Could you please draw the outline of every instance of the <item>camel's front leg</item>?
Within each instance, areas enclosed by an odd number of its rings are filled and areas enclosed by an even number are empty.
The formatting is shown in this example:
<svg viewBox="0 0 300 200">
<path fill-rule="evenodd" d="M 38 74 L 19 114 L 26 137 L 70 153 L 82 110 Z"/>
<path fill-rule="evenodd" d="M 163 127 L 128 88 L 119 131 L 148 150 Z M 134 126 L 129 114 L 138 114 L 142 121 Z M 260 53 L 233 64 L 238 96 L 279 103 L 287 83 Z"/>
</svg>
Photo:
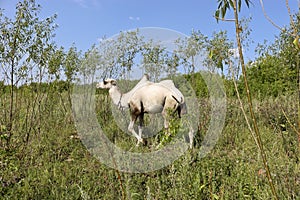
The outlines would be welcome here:
<svg viewBox="0 0 300 200">
<path fill-rule="evenodd" d="M 131 121 L 130 122 L 128 127 L 128 131 L 132 133 L 137 139 L 138 140 L 137 145 L 139 145 L 139 143 L 143 143 L 143 139 L 135 132 L 134 128 L 134 124 L 136 120 L 136 117 L 132 117 Z"/>
</svg>

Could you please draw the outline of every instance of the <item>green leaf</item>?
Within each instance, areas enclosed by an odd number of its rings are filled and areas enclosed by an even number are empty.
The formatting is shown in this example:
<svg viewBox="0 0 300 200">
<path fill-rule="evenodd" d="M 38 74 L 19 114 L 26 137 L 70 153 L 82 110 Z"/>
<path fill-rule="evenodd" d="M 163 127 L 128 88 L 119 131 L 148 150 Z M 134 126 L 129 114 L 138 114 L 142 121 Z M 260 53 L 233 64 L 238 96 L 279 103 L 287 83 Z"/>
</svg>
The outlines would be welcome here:
<svg viewBox="0 0 300 200">
<path fill-rule="evenodd" d="M 222 14 L 222 18 L 223 20 L 226 14 L 227 9 L 224 5 L 221 9 Z"/>
<path fill-rule="evenodd" d="M 216 10 L 215 15 L 215 17 L 218 23 L 219 19 L 220 10 Z"/>
<path fill-rule="evenodd" d="M 209 54 L 209 58 L 212 59 L 213 57 L 213 50 L 210 50 Z"/>
<path fill-rule="evenodd" d="M 248 8 L 249 8 L 251 1 L 249 0 L 245 0 L 245 2 Z"/>
<path fill-rule="evenodd" d="M 217 63 L 217 68 L 221 69 L 223 72 L 223 65 L 222 60 L 219 60 Z"/>
<path fill-rule="evenodd" d="M 231 7 L 234 8 L 234 5 L 232 0 L 229 1 Z"/>
<path fill-rule="evenodd" d="M 218 200 L 219 198 L 219 196 L 215 194 L 211 195 L 213 196 L 213 198 Z"/>
<path fill-rule="evenodd" d="M 206 185 L 204 184 L 202 185 L 201 185 L 199 189 L 200 191 L 204 188 L 205 188 Z"/>
<path fill-rule="evenodd" d="M 296 49 L 300 49 L 299 38 L 299 36 L 298 36 L 294 39 L 293 44 L 295 45 Z"/>
<path fill-rule="evenodd" d="M 224 0 L 218 0 L 219 4 L 218 5 L 218 10 L 222 7 L 223 1 Z"/>
<path fill-rule="evenodd" d="M 0 127 L 0 131 L 6 131 L 6 126 L 5 125 L 1 125 Z"/>
<path fill-rule="evenodd" d="M 243 1 L 239 0 L 238 1 L 238 9 L 237 7 L 238 11 L 239 13 L 241 9 L 241 2 Z"/>
</svg>

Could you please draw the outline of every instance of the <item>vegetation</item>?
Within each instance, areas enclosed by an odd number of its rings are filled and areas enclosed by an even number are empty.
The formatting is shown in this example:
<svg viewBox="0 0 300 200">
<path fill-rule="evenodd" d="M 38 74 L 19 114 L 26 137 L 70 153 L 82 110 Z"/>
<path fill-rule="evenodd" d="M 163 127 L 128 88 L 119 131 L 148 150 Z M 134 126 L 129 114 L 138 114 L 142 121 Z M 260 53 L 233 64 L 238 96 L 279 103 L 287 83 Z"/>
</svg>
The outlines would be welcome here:
<svg viewBox="0 0 300 200">
<path fill-rule="evenodd" d="M 229 40 L 225 31 L 206 36 L 199 31 L 193 31 L 189 39 L 177 41 L 179 52 L 169 53 L 162 47 L 143 40 L 137 31 L 123 33 L 114 41 L 106 40 L 83 54 L 74 46 L 67 50 L 56 45 L 54 41 L 55 21 L 56 16 L 40 20 L 39 15 L 40 6 L 35 4 L 35 0 L 25 0 L 17 3 L 15 20 L 7 18 L 0 11 L 0 69 L 1 73 L 0 92 L 0 194 L 3 199 L 269 199 L 273 197 L 280 199 L 297 199 L 300 195 L 300 142 L 299 111 L 295 108 L 299 107 L 299 41 L 295 43 L 295 33 L 299 36 L 300 20 L 300 13 L 295 13 L 292 21 L 270 45 L 257 45 L 258 58 L 244 65 L 247 75 L 241 75 L 239 62 L 232 52 L 234 42 Z M 105 77 L 109 76 L 124 79 L 136 63 L 136 57 L 142 57 L 141 61 L 145 72 L 152 74 L 154 79 L 159 79 L 162 71 L 167 71 L 177 85 L 184 80 L 194 89 L 199 105 L 199 122 L 195 135 L 195 146 L 170 165 L 157 171 L 145 173 L 126 173 L 108 167 L 92 156 L 83 144 L 75 126 L 72 110 L 72 102 L 71 97 L 77 78 L 98 71 Z M 210 124 L 211 106 L 208 89 L 202 76 L 203 72 L 195 71 L 195 56 L 203 50 L 209 52 L 204 62 L 208 70 L 206 75 L 218 71 L 225 85 L 227 100 L 227 111 L 224 129 L 215 147 L 203 159 L 198 156 L 203 140 Z M 135 152 L 149 152 L 159 144 L 172 142 L 171 136 L 165 136 L 162 130 L 156 137 L 147 139 L 148 145 L 135 147 L 136 140 L 122 131 L 114 121 L 110 101 L 105 91 L 96 90 L 95 113 L 108 138 L 121 148 Z M 254 112 L 263 148 L 258 150 L 256 140 L 246 120 L 250 109 Z M 217 17 L 224 18 L 233 1 L 220 1 Z M 251 96 L 251 104 L 242 104 L 244 110 L 240 110 L 241 102 L 247 101 L 247 90 L 243 85 L 248 80 Z M 171 133 L 175 133 L 178 128 L 177 119 L 171 123 Z M 131 88 L 135 81 L 121 81 L 125 88 Z M 178 66 L 184 66 L 185 74 L 177 74 Z M 245 24 L 238 24 L 243 27 L 243 35 L 247 29 Z M 162 67 L 158 68 L 150 67 L 152 63 Z M 263 162 L 264 158 L 268 160 L 267 167 Z M 84 84 L 95 83 L 95 79 Z M 180 89 L 187 92 L 185 87 Z M 245 1 L 248 6 L 250 1 Z"/>
</svg>

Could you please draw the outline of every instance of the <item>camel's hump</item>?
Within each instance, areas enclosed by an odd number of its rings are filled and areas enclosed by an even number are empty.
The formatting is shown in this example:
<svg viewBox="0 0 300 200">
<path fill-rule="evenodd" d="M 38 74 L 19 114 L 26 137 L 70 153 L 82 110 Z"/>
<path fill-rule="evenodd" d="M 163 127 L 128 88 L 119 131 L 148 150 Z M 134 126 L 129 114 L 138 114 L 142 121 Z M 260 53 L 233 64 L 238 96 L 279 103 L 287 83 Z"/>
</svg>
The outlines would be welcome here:
<svg viewBox="0 0 300 200">
<path fill-rule="evenodd" d="M 137 90 L 147 85 L 152 84 L 153 84 L 153 83 L 149 81 L 149 77 L 146 73 L 141 79 L 131 90 L 124 94 L 123 93 L 123 98 L 125 102 L 128 102 L 130 98 L 135 92 Z"/>
<path fill-rule="evenodd" d="M 165 80 L 161 81 L 157 84 L 160 84 L 168 88 L 176 88 L 174 82 L 171 80 Z"/>
<path fill-rule="evenodd" d="M 171 80 L 164 80 L 162 81 L 161 81 L 158 83 L 157 84 L 161 85 L 169 89 L 177 99 L 182 99 L 184 98 L 183 95 L 175 85 L 173 81 Z"/>
</svg>

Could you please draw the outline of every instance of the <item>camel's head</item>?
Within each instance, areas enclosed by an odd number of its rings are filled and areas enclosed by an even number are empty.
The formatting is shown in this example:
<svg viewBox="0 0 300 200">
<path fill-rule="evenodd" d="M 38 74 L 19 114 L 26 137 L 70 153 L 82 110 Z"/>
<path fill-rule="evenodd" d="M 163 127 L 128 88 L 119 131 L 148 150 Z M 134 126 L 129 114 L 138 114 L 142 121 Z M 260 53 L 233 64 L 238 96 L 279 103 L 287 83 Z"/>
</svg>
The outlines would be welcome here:
<svg viewBox="0 0 300 200">
<path fill-rule="evenodd" d="M 99 82 L 96 86 L 96 88 L 109 89 L 113 87 L 114 86 L 116 86 L 116 80 L 112 79 L 105 79 L 107 80 L 103 80 L 103 82 Z"/>
</svg>

